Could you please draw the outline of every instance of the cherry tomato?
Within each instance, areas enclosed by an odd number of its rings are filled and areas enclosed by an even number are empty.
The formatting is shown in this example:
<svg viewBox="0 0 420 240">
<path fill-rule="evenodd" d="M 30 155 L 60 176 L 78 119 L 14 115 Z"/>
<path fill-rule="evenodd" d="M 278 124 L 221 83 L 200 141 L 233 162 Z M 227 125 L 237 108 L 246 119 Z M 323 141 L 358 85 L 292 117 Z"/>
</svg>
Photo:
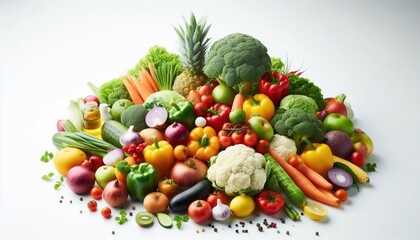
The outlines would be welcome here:
<svg viewBox="0 0 420 240">
<path fill-rule="evenodd" d="M 265 213 L 269 215 L 271 215 L 275 214 L 280 211 L 283 208 L 284 204 L 284 200 L 281 194 L 271 190 L 263 190 L 257 195 L 256 199 L 256 203 L 259 208 Z"/>
<path fill-rule="evenodd" d="M 256 133 L 252 131 L 249 131 L 245 134 L 244 139 L 244 144 L 249 147 L 253 148 L 257 143 L 258 141 L 258 137 Z"/>
<path fill-rule="evenodd" d="M 213 97 L 211 96 L 213 95 L 203 95 L 200 97 L 200 101 L 203 102 L 204 102 L 208 105 L 206 106 L 210 106 L 213 105 L 214 101 Z"/>
<path fill-rule="evenodd" d="M 212 88 L 208 85 L 206 84 L 202 86 L 198 89 L 198 94 L 199 92 L 200 96 L 205 96 L 208 95 L 206 96 L 210 95 L 211 97 L 212 92 Z"/>
<path fill-rule="evenodd" d="M 187 157 L 187 147 L 184 145 L 177 145 L 174 149 L 174 156 L 176 160 L 181 161 L 185 160 Z"/>
<path fill-rule="evenodd" d="M 92 197 L 93 198 L 97 200 L 98 200 L 102 199 L 102 195 L 103 191 L 99 186 L 96 186 L 92 188 L 90 194 Z"/>
<path fill-rule="evenodd" d="M 202 223 L 210 219 L 212 215 L 212 210 L 210 205 L 207 201 L 203 200 L 196 200 L 189 205 L 188 210 L 188 215 L 194 222 L 198 223 Z"/>
<path fill-rule="evenodd" d="M 207 201 L 213 209 L 217 204 L 217 199 L 221 199 L 220 200 L 223 204 L 227 204 L 227 198 L 225 194 L 223 192 L 216 190 L 216 191 L 212 193 L 207 197 Z"/>
<path fill-rule="evenodd" d="M 159 182 L 158 187 L 159 192 L 163 193 L 165 195 L 170 199 L 181 191 L 178 184 L 172 179 L 164 179 Z"/>
<path fill-rule="evenodd" d="M 81 166 L 86 168 L 89 169 L 91 168 L 91 164 L 89 160 L 84 160 L 81 164 Z"/>
<path fill-rule="evenodd" d="M 199 102 L 194 105 L 194 110 L 197 117 L 199 116 L 201 117 L 205 117 L 207 113 L 207 111 L 209 107 L 205 102 Z"/>
<path fill-rule="evenodd" d="M 217 86 L 219 85 L 219 82 L 216 80 L 212 80 L 210 81 L 209 81 L 207 85 L 209 85 L 212 90 Z"/>
<path fill-rule="evenodd" d="M 229 132 L 226 130 L 221 130 L 220 132 L 219 130 L 218 137 L 220 138 L 222 136 L 229 136 Z"/>
<path fill-rule="evenodd" d="M 348 192 L 344 189 L 338 189 L 334 192 L 334 196 L 338 198 L 341 202 L 343 202 L 347 201 L 348 197 Z"/>
<path fill-rule="evenodd" d="M 92 210 L 93 212 L 97 210 L 97 202 L 95 200 L 91 200 L 87 203 L 87 206 L 91 212 Z"/>
<path fill-rule="evenodd" d="M 356 165 L 360 167 L 363 167 L 365 160 L 365 158 L 361 152 L 358 152 L 356 151 L 352 153 L 351 157 L 351 161 Z"/>
<path fill-rule="evenodd" d="M 112 212 L 110 208 L 109 207 L 105 207 L 101 209 L 101 214 L 103 217 L 108 219 L 111 218 Z"/>
<path fill-rule="evenodd" d="M 221 147 L 226 148 L 232 145 L 232 138 L 230 136 L 222 135 L 223 136 L 219 136 L 219 142 L 220 146 L 223 146 Z"/>
<path fill-rule="evenodd" d="M 269 148 L 270 144 L 268 141 L 269 140 L 264 139 L 260 139 L 257 143 L 256 147 L 256 151 L 262 154 L 268 153 L 269 152 Z"/>
<path fill-rule="evenodd" d="M 237 144 L 241 144 L 245 142 L 244 141 L 245 132 L 241 132 L 235 131 L 236 132 L 232 133 L 231 137 L 233 145 Z"/>
</svg>

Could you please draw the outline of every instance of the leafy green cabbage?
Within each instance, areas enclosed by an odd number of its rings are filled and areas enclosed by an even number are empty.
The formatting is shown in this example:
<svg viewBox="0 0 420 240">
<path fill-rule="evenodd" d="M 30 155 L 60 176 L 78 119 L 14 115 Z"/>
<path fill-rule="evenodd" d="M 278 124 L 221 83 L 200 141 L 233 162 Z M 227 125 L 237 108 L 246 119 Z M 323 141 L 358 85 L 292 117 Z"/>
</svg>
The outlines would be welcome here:
<svg viewBox="0 0 420 240">
<path fill-rule="evenodd" d="M 318 108 L 317 104 L 314 99 L 304 95 L 288 95 L 281 100 L 280 104 L 280 108 L 287 110 L 289 109 L 296 108 L 300 109 L 308 113 L 315 114 L 316 114 Z"/>
<path fill-rule="evenodd" d="M 152 109 L 155 103 L 159 106 L 162 107 L 166 108 L 168 110 L 172 108 L 173 104 L 178 104 L 176 103 L 187 101 L 187 99 L 178 93 L 179 92 L 168 90 L 164 90 L 153 93 L 146 100 L 143 105 L 148 110 Z"/>
</svg>

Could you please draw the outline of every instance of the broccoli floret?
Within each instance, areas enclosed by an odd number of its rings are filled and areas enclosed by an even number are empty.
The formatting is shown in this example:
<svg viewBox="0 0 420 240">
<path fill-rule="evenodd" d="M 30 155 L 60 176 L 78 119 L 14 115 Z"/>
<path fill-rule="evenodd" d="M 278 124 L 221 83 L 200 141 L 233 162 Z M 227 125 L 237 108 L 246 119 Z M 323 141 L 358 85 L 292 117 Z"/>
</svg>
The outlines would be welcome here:
<svg viewBox="0 0 420 240">
<path fill-rule="evenodd" d="M 139 61 L 134 68 L 128 71 L 128 75 L 131 75 L 137 78 L 139 78 L 139 72 L 141 68 L 149 69 L 149 63 L 153 63 L 156 69 L 162 66 L 163 62 L 164 63 L 174 66 L 176 72 L 179 74 L 182 69 L 182 65 L 180 59 L 178 55 L 174 53 L 169 53 L 166 49 L 166 48 L 157 45 L 155 46 L 154 46 L 149 49 L 147 54 L 141 59 Z"/>
<path fill-rule="evenodd" d="M 298 151 L 301 152 L 305 145 L 304 138 L 305 138 L 313 142 L 322 142 L 326 131 L 325 127 L 321 121 L 314 115 L 306 112 L 300 109 L 294 108 L 284 111 L 279 111 L 274 118 L 276 121 L 274 125 L 274 128 L 277 133 L 291 138 L 295 141 Z"/>
<path fill-rule="evenodd" d="M 289 94 L 294 95 L 305 95 L 315 100 L 319 110 L 323 110 L 326 105 L 320 88 L 313 83 L 308 79 L 294 75 L 295 74 L 291 74 L 288 76 L 289 82 Z"/>
<path fill-rule="evenodd" d="M 102 84 L 99 89 L 99 94 L 102 99 L 110 106 L 112 106 L 117 100 L 122 99 L 129 99 L 131 102 L 131 98 L 128 92 L 120 78 L 116 78 L 108 82 Z"/>
<path fill-rule="evenodd" d="M 259 81 L 261 77 L 265 72 L 270 71 L 270 58 L 267 52 L 267 48 L 258 40 L 248 35 L 238 33 L 231 34 L 215 42 L 211 47 L 205 60 L 204 73 L 211 78 L 216 78 L 230 86 L 242 91 L 242 85 L 247 82 L 251 83 L 255 83 Z"/>
</svg>

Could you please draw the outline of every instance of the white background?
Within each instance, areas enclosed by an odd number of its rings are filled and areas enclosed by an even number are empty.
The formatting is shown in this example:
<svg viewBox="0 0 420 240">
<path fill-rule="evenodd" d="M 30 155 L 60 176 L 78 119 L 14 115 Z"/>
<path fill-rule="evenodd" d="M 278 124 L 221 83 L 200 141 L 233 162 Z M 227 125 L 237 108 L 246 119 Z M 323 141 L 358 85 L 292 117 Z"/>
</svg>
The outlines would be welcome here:
<svg viewBox="0 0 420 240">
<path fill-rule="evenodd" d="M 0 235 L 2 239 L 67 239 L 83 238 L 120 239 L 173 238 L 216 239 L 231 237 L 281 239 L 418 239 L 420 232 L 418 223 L 419 207 L 419 152 L 420 54 L 420 5 L 418 1 L 264 1 L 117 1 L 21 1 L 1 0 L 0 5 L 0 76 L 1 90 Z M 176 52 L 176 36 L 172 26 L 177 26 L 191 10 L 198 16 L 206 15 L 212 26 L 209 35 L 214 41 L 233 32 L 247 33 L 259 39 L 269 50 L 269 54 L 291 61 L 294 68 L 308 69 L 304 75 L 321 87 L 325 97 L 345 93 L 355 112 L 355 125 L 367 132 L 374 140 L 375 150 L 369 161 L 377 163 L 377 172 L 370 175 L 372 184 L 362 187 L 360 192 L 352 190 L 349 202 L 340 210 L 329 208 L 329 219 L 323 222 L 314 222 L 303 216 L 302 222 L 280 224 L 280 234 L 272 230 L 259 233 L 254 225 L 247 225 L 250 234 L 237 234 L 221 224 L 215 224 L 220 229 L 217 234 L 207 227 L 205 233 L 195 233 L 203 227 L 191 223 L 185 224 L 182 232 L 175 228 L 168 230 L 156 224 L 150 229 L 139 228 L 132 219 L 121 227 L 113 220 L 104 220 L 98 212 L 91 214 L 85 206 L 88 196 L 82 202 L 65 187 L 58 192 L 53 189 L 54 184 L 42 181 L 40 176 L 53 170 L 52 163 L 42 163 L 39 159 L 45 150 L 55 151 L 51 141 L 57 119 L 64 118 L 68 101 L 91 93 L 85 82 L 91 81 L 98 85 L 126 73 L 147 51 L 149 47 L 158 44 Z M 63 203 L 59 204 L 60 196 L 64 196 Z M 106 205 L 101 200 L 100 207 Z M 290 236 L 284 234 L 289 229 Z"/>
</svg>

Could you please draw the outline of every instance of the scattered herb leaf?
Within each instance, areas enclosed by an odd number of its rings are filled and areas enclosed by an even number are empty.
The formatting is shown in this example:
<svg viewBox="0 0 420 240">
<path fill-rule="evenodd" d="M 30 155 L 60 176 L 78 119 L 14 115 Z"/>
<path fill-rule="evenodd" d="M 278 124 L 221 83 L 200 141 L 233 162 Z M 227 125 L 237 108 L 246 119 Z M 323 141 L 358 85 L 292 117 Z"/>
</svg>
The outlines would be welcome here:
<svg viewBox="0 0 420 240">
<path fill-rule="evenodd" d="M 120 215 L 116 217 L 115 218 L 116 221 L 121 225 L 128 221 L 127 217 L 125 216 L 127 216 L 127 212 L 123 209 L 122 208 L 119 212 Z"/>
<path fill-rule="evenodd" d="M 189 219 L 188 215 L 181 215 L 175 214 L 173 218 L 174 222 L 176 222 L 176 226 L 179 230 L 181 228 L 182 224 L 182 222 L 188 222 L 189 220 Z"/>
<path fill-rule="evenodd" d="M 366 171 L 369 172 L 376 172 L 376 167 L 377 167 L 376 163 L 370 164 L 372 163 L 367 163 L 366 166 Z"/>
<path fill-rule="evenodd" d="M 62 186 L 64 181 L 64 177 L 62 175 L 59 180 L 55 183 L 54 188 L 56 190 L 57 190 Z"/>
<path fill-rule="evenodd" d="M 48 182 L 52 180 L 52 178 L 54 175 L 54 173 L 52 172 L 49 173 L 42 176 L 42 180 L 47 181 L 48 181 Z"/>
<path fill-rule="evenodd" d="M 41 161 L 46 163 L 50 161 L 53 157 L 54 156 L 52 152 L 45 151 L 43 155 L 42 155 L 40 159 Z"/>
</svg>

